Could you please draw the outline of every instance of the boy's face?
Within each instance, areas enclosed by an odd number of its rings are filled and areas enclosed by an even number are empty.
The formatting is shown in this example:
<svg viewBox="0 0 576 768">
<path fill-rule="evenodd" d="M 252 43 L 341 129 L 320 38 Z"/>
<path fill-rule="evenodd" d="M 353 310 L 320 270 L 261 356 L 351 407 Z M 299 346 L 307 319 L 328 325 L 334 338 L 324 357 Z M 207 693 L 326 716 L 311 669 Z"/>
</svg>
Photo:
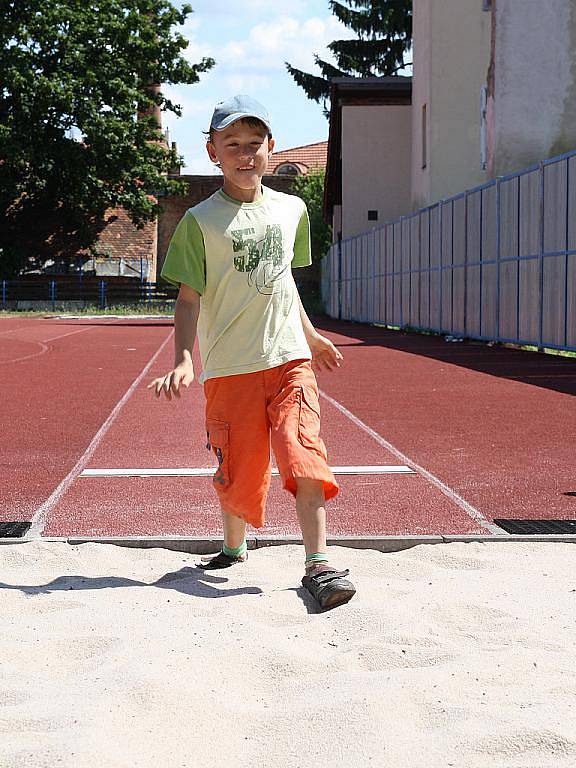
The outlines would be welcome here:
<svg viewBox="0 0 576 768">
<path fill-rule="evenodd" d="M 207 150 L 211 160 L 220 164 L 225 180 L 225 191 L 234 196 L 234 190 L 260 190 L 261 180 L 267 166 L 269 155 L 273 150 L 275 140 L 269 139 L 265 128 L 258 126 L 253 127 L 243 120 L 238 120 L 222 131 L 213 131 L 212 137 L 207 143 Z"/>
</svg>

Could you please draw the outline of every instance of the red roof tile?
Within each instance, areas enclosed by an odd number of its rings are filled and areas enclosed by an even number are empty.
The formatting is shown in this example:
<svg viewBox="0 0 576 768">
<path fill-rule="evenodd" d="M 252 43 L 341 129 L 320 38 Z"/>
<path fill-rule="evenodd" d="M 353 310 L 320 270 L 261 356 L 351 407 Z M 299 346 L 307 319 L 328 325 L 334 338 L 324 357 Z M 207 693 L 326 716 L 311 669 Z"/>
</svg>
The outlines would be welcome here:
<svg viewBox="0 0 576 768">
<path fill-rule="evenodd" d="M 273 153 L 268 163 L 266 174 L 273 174 L 277 172 L 278 167 L 285 163 L 296 164 L 304 175 L 311 170 L 322 169 L 326 168 L 328 142 L 324 141 L 288 149 Z"/>
</svg>

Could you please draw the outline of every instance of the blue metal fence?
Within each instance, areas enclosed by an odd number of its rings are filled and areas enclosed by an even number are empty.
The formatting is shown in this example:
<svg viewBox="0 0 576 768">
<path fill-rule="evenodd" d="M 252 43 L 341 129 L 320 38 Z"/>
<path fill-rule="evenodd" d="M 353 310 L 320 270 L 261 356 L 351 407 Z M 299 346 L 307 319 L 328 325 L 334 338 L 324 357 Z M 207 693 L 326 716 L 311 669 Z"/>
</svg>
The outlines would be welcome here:
<svg viewBox="0 0 576 768">
<path fill-rule="evenodd" d="M 323 262 L 322 296 L 328 315 L 344 319 L 418 329 L 467 337 L 566 350 L 576 350 L 576 150 L 467 191 L 372 230 L 334 245 Z"/>
<path fill-rule="evenodd" d="M 65 309 L 71 306 L 94 307 L 105 309 L 110 307 L 127 305 L 170 306 L 174 304 L 178 292 L 176 288 L 166 283 L 147 283 L 136 280 L 122 283 L 112 280 L 73 280 L 68 281 L 50 280 L 4 280 L 0 282 L 1 309 L 13 309 L 39 308 L 55 310 L 59 308 Z"/>
</svg>

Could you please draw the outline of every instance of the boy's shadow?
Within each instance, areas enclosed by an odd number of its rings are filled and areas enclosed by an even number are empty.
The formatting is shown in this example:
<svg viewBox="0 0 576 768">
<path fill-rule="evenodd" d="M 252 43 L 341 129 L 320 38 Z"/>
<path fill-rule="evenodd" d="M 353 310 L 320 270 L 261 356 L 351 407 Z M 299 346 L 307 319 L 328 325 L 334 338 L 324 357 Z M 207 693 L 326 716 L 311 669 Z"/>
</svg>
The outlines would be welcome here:
<svg viewBox="0 0 576 768">
<path fill-rule="evenodd" d="M 116 588 L 121 587 L 155 587 L 163 589 L 172 589 L 181 593 L 197 597 L 210 598 L 217 598 L 230 597 L 245 594 L 262 594 L 262 590 L 257 587 L 243 587 L 224 589 L 217 587 L 228 582 L 228 578 L 214 575 L 198 567 L 192 567 L 186 566 L 175 572 L 166 573 L 154 582 L 143 582 L 127 578 L 111 576 L 97 577 L 86 577 L 78 575 L 59 577 L 44 585 L 15 585 L 0 582 L 0 589 L 8 589 L 19 590 L 25 594 L 33 596 L 60 591 L 73 591 Z"/>
</svg>

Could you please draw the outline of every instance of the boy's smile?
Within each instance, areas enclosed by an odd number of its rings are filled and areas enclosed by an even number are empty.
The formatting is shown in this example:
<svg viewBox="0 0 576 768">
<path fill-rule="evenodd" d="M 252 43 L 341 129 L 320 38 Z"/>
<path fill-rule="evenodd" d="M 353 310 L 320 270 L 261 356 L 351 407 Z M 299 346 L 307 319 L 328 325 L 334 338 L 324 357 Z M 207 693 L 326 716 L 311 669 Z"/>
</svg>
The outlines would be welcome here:
<svg viewBox="0 0 576 768">
<path fill-rule="evenodd" d="M 246 202 L 253 202 L 261 195 L 261 179 L 265 172 L 270 154 L 273 150 L 275 140 L 269 139 L 265 127 L 253 126 L 241 119 L 221 131 L 213 131 L 212 137 L 207 143 L 207 150 L 211 160 L 219 163 L 224 176 L 224 192 L 234 198 Z"/>
</svg>

